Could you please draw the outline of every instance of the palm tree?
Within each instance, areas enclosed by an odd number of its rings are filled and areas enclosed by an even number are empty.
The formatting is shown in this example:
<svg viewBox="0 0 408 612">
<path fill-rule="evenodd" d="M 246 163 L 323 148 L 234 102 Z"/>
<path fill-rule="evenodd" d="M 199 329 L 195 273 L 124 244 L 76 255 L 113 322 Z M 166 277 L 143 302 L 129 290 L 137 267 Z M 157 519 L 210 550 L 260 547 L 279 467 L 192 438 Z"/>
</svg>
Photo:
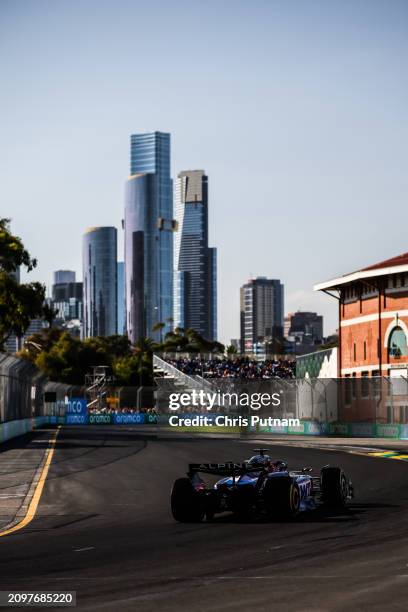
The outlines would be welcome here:
<svg viewBox="0 0 408 612">
<path fill-rule="evenodd" d="M 137 370 L 139 377 L 139 383 L 141 387 L 143 383 L 151 386 L 153 379 L 153 353 L 157 348 L 158 345 L 151 339 L 142 337 L 138 339 L 133 348 L 133 352 L 137 362 Z"/>
</svg>

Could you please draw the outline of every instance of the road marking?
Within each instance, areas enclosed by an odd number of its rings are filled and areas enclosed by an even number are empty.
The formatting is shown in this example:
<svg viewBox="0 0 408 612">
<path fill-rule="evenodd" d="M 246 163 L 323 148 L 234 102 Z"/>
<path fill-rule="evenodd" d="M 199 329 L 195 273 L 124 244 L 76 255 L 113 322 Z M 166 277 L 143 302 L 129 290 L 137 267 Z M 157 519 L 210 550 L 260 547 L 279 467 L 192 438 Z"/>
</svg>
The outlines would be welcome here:
<svg viewBox="0 0 408 612">
<path fill-rule="evenodd" d="M 25 495 L 21 493 L 22 494 L 0 494 L 0 498 L 3 499 L 13 498 L 20 497 L 25 497 Z"/>
<path fill-rule="evenodd" d="M 75 552 L 81 552 L 95 549 L 95 547 L 93 546 L 89 546 L 91 547 L 86 547 L 78 549 L 75 549 Z"/>
<path fill-rule="evenodd" d="M 27 510 L 26 514 L 22 519 L 22 520 L 12 527 L 4 531 L 0 531 L 0 537 L 10 534 L 23 528 L 29 524 L 35 516 L 39 503 L 44 486 L 55 449 L 55 445 L 61 426 L 58 427 L 54 437 L 50 442 L 50 446 L 46 452 L 47 454 L 43 469 L 36 485 L 34 493 Z"/>
</svg>

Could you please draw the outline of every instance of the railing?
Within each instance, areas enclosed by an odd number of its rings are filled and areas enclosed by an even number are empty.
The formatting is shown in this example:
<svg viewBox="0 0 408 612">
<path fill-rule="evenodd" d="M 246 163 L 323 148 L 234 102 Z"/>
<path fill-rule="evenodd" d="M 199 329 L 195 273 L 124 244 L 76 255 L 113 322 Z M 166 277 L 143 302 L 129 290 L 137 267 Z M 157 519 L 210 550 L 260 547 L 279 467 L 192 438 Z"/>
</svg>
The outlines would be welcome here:
<svg viewBox="0 0 408 612">
<path fill-rule="evenodd" d="M 182 383 L 188 388 L 201 390 L 207 388 L 210 390 L 212 387 L 204 378 L 196 375 L 192 376 L 186 374 L 171 364 L 167 362 L 158 356 L 153 354 L 153 366 L 157 368 L 162 370 L 173 377 L 176 380 Z"/>
</svg>

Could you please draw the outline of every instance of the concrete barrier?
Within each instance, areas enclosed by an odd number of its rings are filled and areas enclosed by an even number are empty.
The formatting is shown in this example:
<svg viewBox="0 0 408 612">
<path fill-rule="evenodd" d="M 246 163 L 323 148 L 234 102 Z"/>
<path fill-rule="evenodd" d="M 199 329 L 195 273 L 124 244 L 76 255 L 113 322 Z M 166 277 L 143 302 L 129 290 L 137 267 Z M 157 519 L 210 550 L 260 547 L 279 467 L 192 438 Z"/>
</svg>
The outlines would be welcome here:
<svg viewBox="0 0 408 612">
<path fill-rule="evenodd" d="M 37 417 L 17 420 L 5 422 L 0 424 L 0 443 L 6 442 L 8 440 L 25 434 L 31 431 L 36 427 L 44 425 L 48 423 L 48 417 L 44 416 L 40 416 L 42 417 Z"/>
</svg>

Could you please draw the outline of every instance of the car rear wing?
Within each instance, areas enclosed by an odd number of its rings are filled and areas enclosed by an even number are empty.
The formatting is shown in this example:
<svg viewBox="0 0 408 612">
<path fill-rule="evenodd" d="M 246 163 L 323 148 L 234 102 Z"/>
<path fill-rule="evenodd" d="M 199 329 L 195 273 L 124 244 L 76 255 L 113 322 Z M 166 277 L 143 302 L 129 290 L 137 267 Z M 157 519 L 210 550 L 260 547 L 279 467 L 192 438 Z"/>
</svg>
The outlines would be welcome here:
<svg viewBox="0 0 408 612">
<path fill-rule="evenodd" d="M 236 476 L 252 472 L 259 472 L 262 470 L 262 466 L 256 465 L 258 466 L 251 465 L 246 462 L 237 463 L 235 462 L 227 462 L 223 463 L 193 463 L 189 464 L 189 468 L 188 475 L 191 476 L 199 472 L 204 473 L 223 476 Z"/>
</svg>

